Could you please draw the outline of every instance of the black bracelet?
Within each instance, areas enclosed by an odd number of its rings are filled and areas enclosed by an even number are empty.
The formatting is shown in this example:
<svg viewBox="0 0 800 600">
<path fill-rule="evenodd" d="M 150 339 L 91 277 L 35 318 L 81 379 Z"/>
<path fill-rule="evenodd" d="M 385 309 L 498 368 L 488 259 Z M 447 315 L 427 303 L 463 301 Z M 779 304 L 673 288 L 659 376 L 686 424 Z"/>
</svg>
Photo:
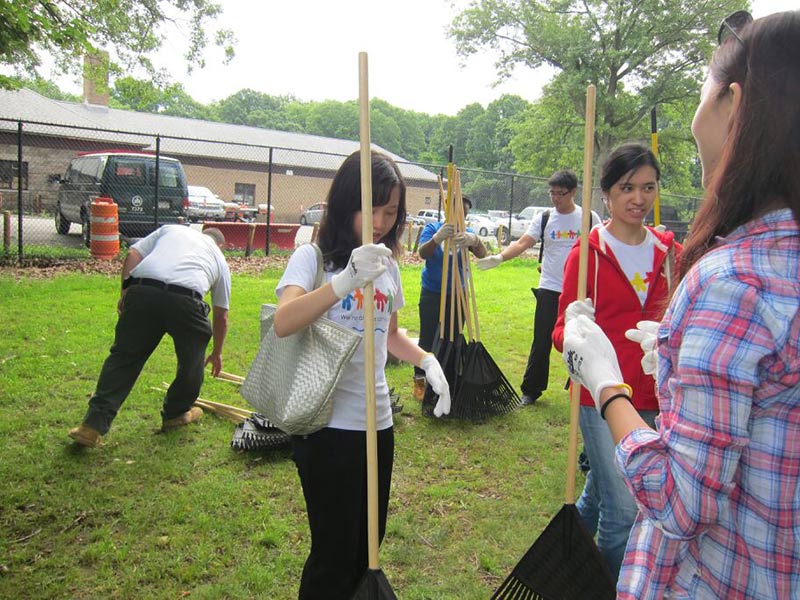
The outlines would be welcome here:
<svg viewBox="0 0 800 600">
<path fill-rule="evenodd" d="M 632 399 L 628 394 L 624 393 L 617 393 L 609 398 L 600 408 L 600 415 L 603 420 L 606 420 L 605 414 L 607 407 L 614 401 L 621 398 L 626 398 L 632 405 Z"/>
</svg>

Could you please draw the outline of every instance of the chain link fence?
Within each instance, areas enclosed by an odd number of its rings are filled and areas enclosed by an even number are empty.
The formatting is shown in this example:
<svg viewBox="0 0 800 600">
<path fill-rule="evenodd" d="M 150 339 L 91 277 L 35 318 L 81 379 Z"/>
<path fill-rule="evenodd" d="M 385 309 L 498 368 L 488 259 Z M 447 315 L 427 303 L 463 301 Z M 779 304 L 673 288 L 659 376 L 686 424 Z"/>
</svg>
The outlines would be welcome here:
<svg viewBox="0 0 800 600">
<path fill-rule="evenodd" d="M 310 240 L 312 225 L 319 219 L 330 183 L 346 155 L 270 146 L 62 125 L 54 123 L 0 119 L 0 211 L 3 215 L 3 254 L 8 258 L 38 257 L 87 258 L 91 218 L 89 205 L 96 196 L 110 195 L 118 206 L 122 242 L 144 235 L 162 223 L 196 221 L 193 228 L 214 222 L 239 236 L 237 226 L 253 232 L 247 225 L 253 221 L 261 235 L 249 234 L 256 247 L 267 252 L 277 243 L 277 247 L 293 247 L 295 236 L 298 241 Z M 515 216 L 528 206 L 550 207 L 547 178 L 461 168 L 462 190 L 471 198 L 473 214 L 493 212 L 506 227 L 513 227 Z M 410 217 L 422 210 L 440 208 L 439 177 L 446 179 L 446 166 L 397 160 L 407 182 L 407 207 Z M 662 204 L 684 229 L 696 210 L 698 198 L 662 195 Z M 207 187 L 208 193 L 199 199 L 187 192 Z M 602 207 L 597 189 L 593 195 L 593 207 Z M 279 229 L 282 225 L 290 239 L 288 246 Z M 269 222 L 270 227 L 257 225 Z"/>
</svg>

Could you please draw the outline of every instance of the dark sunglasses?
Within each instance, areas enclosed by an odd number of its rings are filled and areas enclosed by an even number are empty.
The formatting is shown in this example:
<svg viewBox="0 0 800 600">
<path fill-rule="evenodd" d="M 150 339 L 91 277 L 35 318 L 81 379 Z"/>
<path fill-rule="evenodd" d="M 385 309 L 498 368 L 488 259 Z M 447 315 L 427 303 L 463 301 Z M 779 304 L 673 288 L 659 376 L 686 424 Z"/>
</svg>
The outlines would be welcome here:
<svg viewBox="0 0 800 600">
<path fill-rule="evenodd" d="M 743 28 L 753 22 L 753 17 L 748 11 L 741 10 L 733 13 L 724 19 L 719 28 L 717 36 L 718 44 L 721 45 L 732 36 L 740 43 L 744 46 L 744 42 L 738 34 Z"/>
</svg>

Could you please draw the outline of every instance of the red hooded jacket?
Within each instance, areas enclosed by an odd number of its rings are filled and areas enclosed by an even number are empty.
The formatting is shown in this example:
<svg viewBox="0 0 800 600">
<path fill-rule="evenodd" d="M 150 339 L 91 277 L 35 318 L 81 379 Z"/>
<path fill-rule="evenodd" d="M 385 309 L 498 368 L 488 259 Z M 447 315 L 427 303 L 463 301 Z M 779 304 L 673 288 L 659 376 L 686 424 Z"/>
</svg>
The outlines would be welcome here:
<svg viewBox="0 0 800 600">
<path fill-rule="evenodd" d="M 656 238 L 654 253 L 653 273 L 659 273 L 657 279 L 649 285 L 647 299 L 643 305 L 609 246 L 600 242 L 598 226 L 590 232 L 587 277 L 587 297 L 592 299 L 595 309 L 595 321 L 603 330 L 615 348 L 624 382 L 633 387 L 633 405 L 638 410 L 659 410 L 653 377 L 643 373 L 641 366 L 642 351 L 638 343 L 627 340 L 624 334 L 627 329 L 635 328 L 639 320 L 660 320 L 669 300 L 670 293 L 677 283 L 678 269 L 676 259 L 682 247 L 674 241 L 674 234 L 668 231 L 658 232 L 648 227 Z M 553 342 L 558 351 L 563 352 L 564 326 L 564 316 L 566 307 L 577 298 L 579 243 L 572 248 L 565 264 L 564 285 L 559 301 L 559 314 L 552 336 Z M 590 394 L 586 389 L 581 389 L 581 406 L 596 406 Z"/>
</svg>

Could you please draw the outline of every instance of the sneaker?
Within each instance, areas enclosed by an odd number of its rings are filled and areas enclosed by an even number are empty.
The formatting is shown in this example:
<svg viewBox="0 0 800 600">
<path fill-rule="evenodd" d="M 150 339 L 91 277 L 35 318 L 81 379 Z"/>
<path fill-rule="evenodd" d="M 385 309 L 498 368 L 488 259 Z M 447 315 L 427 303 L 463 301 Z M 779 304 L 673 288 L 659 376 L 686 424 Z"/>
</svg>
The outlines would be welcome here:
<svg viewBox="0 0 800 600">
<path fill-rule="evenodd" d="M 161 431 L 168 431 L 200 420 L 203 414 L 202 408 L 193 405 L 188 411 L 177 417 L 163 421 Z"/>
<path fill-rule="evenodd" d="M 422 401 L 424 397 L 427 384 L 426 378 L 423 376 L 415 376 L 414 379 L 413 397 L 418 401 Z"/>
<path fill-rule="evenodd" d="M 85 424 L 82 424 L 77 427 L 70 430 L 68 434 L 75 442 L 84 447 L 94 448 L 100 444 L 101 434 L 93 428 Z"/>
<path fill-rule="evenodd" d="M 539 396 L 535 397 L 527 394 L 523 394 L 520 401 L 520 406 L 529 406 L 534 405 L 538 397 Z"/>
</svg>

